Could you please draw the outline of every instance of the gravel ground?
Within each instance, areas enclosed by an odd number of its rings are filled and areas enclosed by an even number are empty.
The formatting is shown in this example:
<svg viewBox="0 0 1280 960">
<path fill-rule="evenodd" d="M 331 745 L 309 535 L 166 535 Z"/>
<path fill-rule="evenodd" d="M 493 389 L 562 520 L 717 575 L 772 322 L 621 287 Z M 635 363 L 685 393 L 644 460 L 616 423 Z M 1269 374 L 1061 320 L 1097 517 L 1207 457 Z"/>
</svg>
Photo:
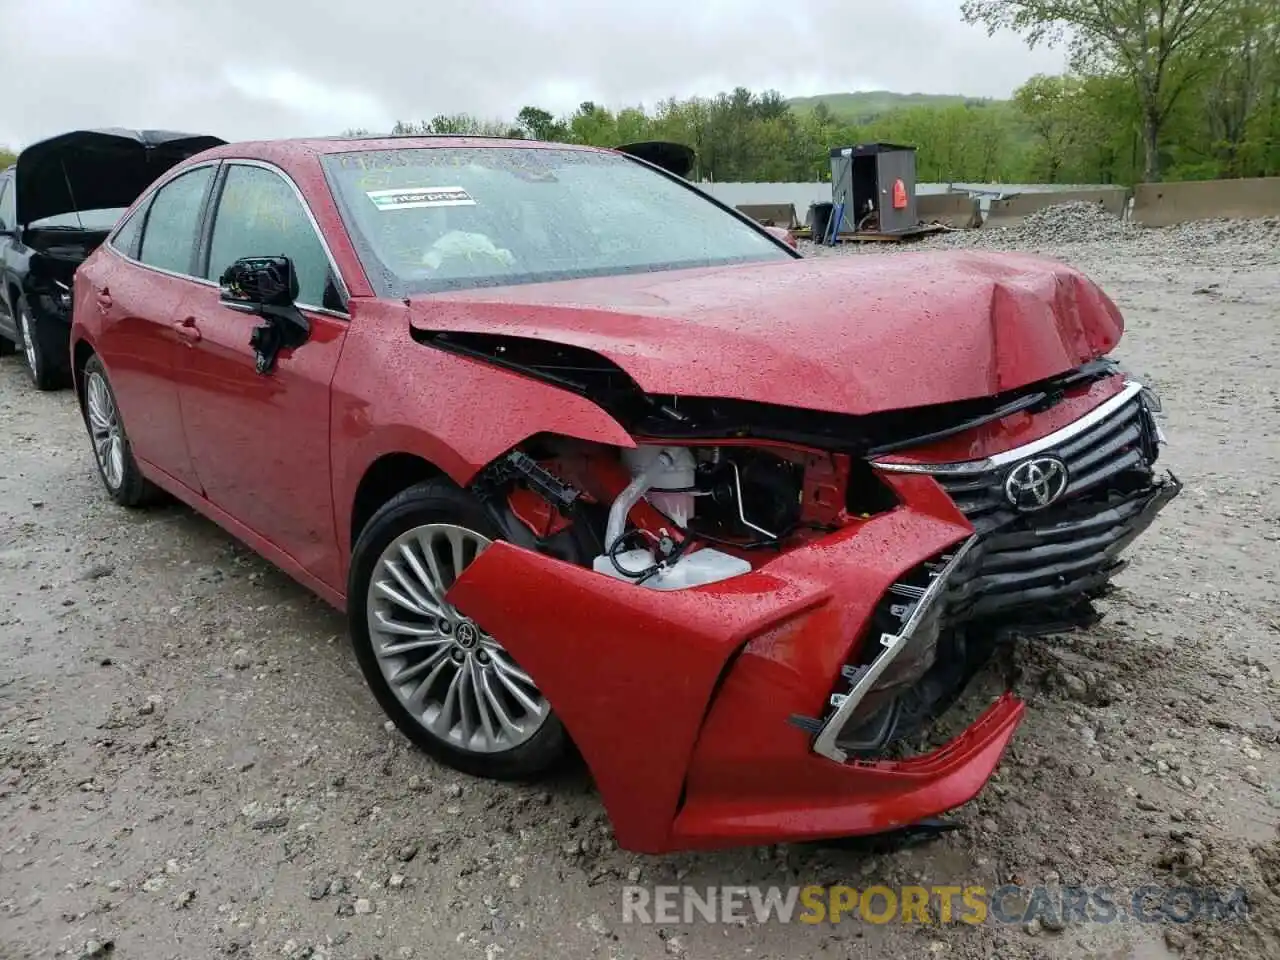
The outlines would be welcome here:
<svg viewBox="0 0 1280 960">
<path fill-rule="evenodd" d="M 8 440 L 0 481 L 0 958 L 112 956 L 126 958 L 364 958 L 761 957 L 1130 958 L 1280 956 L 1280 666 L 1275 571 L 1280 549 L 1280 381 L 1275 370 L 1280 289 L 1280 224 L 1207 224 L 1158 232 L 1137 230 L 1087 210 L 1059 211 L 1016 229 L 945 235 L 925 245 L 1031 249 L 1077 263 L 1102 282 L 1128 316 L 1121 358 L 1161 390 L 1171 442 L 1165 457 L 1188 487 L 1139 544 L 1099 627 L 1015 650 L 1016 684 L 1032 706 L 996 779 L 955 818 L 965 829 L 911 848 L 791 847 L 651 858 L 617 852 L 597 798 L 581 772 L 532 789 L 467 780 L 431 762 L 385 726 L 347 650 L 342 619 L 200 517 L 175 505 L 137 514 L 112 507 L 100 489 L 72 396 L 30 391 L 15 358 L 0 361 L 0 431 Z M 933 925 L 622 924 L 620 900 L 624 883 L 648 884 L 1056 885 L 1241 885 L 1252 916 L 1247 922 Z M 863 255 L 851 245 L 819 255 Z"/>
</svg>

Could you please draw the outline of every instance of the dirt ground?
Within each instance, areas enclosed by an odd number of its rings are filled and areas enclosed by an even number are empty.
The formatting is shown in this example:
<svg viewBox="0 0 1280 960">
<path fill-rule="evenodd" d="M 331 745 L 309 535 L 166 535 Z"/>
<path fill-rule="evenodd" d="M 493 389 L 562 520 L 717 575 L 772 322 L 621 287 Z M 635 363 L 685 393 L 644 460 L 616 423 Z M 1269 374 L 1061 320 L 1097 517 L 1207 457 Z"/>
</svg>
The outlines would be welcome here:
<svg viewBox="0 0 1280 960">
<path fill-rule="evenodd" d="M 0 361 L 0 943 L 0 957 L 251 958 L 762 958 L 1109 958 L 1280 957 L 1280 589 L 1276 586 L 1280 544 L 1280 243 L 1228 231 L 1153 233 L 1045 248 L 1093 273 L 1128 315 L 1120 357 L 1162 393 L 1169 444 L 1163 457 L 1187 486 L 1138 545 L 1098 628 L 1020 647 L 1018 686 L 1031 708 L 995 781 L 954 817 L 965 829 L 906 849 L 791 847 L 651 858 L 617 852 L 596 794 L 580 773 L 532 789 L 469 780 L 435 764 L 387 729 L 350 656 L 342 618 L 203 519 L 176 505 L 136 514 L 113 506 L 101 490 L 72 395 L 34 393 L 15 357 Z M 1037 885 L 1241 887 L 1251 915 L 1249 921 L 933 924 L 623 924 L 620 903 L 624 884 Z"/>
</svg>

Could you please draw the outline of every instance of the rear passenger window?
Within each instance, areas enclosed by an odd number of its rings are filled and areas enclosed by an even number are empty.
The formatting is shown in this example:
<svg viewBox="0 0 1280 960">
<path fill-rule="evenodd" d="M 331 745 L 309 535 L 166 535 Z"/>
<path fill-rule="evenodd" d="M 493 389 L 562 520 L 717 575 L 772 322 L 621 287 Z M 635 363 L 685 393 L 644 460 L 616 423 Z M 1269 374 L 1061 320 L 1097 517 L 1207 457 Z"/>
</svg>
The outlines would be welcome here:
<svg viewBox="0 0 1280 960">
<path fill-rule="evenodd" d="M 205 194 L 214 171 L 214 166 L 204 166 L 183 174 L 163 186 L 155 195 L 148 210 L 138 259 L 145 264 L 180 274 L 190 274 L 200 215 Z"/>
<path fill-rule="evenodd" d="M 138 243 L 146 216 L 148 204 L 144 203 L 133 213 L 117 231 L 111 241 L 111 245 L 117 250 L 127 256 L 136 259 L 138 255 Z"/>
</svg>

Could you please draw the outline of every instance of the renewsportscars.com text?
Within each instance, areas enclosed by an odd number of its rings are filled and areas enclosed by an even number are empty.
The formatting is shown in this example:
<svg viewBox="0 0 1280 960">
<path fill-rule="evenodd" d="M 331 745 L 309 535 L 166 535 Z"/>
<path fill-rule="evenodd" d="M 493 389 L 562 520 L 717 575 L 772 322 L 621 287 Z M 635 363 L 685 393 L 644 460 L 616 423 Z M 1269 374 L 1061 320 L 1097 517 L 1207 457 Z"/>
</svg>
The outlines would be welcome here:
<svg viewBox="0 0 1280 960">
<path fill-rule="evenodd" d="M 1128 889 L 1106 886 L 1014 886 L 948 885 L 891 887 L 879 885 L 862 888 L 839 886 L 627 886 L 623 888 L 622 919 L 624 923 L 656 924 L 695 923 L 837 923 L 849 921 L 877 924 L 1024 924 L 1035 920 L 1056 925 L 1127 922 L 1156 923 L 1243 919 L 1248 913 L 1248 903 L 1243 889 L 1149 885 Z"/>
</svg>

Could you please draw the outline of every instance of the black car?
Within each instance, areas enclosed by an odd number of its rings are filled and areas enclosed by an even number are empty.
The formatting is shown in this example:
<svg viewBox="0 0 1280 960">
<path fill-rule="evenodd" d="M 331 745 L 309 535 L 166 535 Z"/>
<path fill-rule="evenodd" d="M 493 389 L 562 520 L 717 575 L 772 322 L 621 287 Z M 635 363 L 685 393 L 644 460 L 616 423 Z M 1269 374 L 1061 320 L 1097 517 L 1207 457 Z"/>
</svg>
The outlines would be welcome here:
<svg viewBox="0 0 1280 960">
<path fill-rule="evenodd" d="M 121 215 L 153 180 L 166 170 L 190 156 L 226 142 L 216 137 L 175 132 L 117 129 L 72 131 L 31 145 L 19 154 L 15 164 L 0 174 L 0 354 L 12 353 L 21 345 L 35 385 L 46 391 L 69 382 L 70 289 L 75 270 L 104 239 Z"/>
</svg>

